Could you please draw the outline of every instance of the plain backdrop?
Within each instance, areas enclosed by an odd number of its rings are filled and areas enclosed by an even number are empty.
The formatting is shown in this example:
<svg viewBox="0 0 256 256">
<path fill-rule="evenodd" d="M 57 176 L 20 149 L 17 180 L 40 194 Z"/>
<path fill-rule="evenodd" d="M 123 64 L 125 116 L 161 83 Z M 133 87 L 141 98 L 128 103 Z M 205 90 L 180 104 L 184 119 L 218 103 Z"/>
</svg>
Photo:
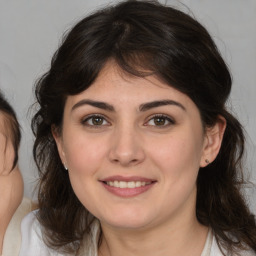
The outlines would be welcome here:
<svg viewBox="0 0 256 256">
<path fill-rule="evenodd" d="M 22 127 L 22 142 L 20 150 L 20 167 L 22 171 L 25 184 L 25 196 L 37 198 L 34 192 L 37 176 L 37 172 L 32 157 L 33 136 L 30 127 L 30 121 L 33 114 L 29 109 L 34 101 L 33 90 L 34 82 L 48 69 L 52 55 L 57 48 L 63 33 L 70 28 L 83 17 L 95 9 L 108 5 L 111 1 L 103 0 L 0 0 L 0 88 L 5 94 L 17 113 L 19 121 Z M 234 84 L 229 105 L 232 110 L 239 118 L 247 132 L 247 151 L 246 170 L 251 182 L 256 182 L 256 119 L 255 115 L 256 101 L 256 10 L 256 0 L 185 0 L 183 1 L 160 1 L 164 3 L 174 5 L 196 17 L 210 32 L 232 72 Z M 256 213 L 256 202 L 255 189 L 251 186 L 247 189 L 247 193 L 251 207 Z"/>
</svg>

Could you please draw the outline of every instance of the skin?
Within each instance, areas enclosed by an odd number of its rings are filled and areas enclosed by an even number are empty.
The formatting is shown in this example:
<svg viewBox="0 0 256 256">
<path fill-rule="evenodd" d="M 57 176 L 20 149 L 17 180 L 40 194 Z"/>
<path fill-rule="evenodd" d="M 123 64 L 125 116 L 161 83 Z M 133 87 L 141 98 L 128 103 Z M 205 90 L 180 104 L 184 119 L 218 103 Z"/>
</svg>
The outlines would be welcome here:
<svg viewBox="0 0 256 256">
<path fill-rule="evenodd" d="M 2 246 L 5 232 L 12 217 L 22 200 L 23 194 L 23 181 L 18 165 L 11 171 L 14 157 L 14 152 L 12 144 L 5 126 L 4 117 L 2 113 L 0 113 L 0 196 L 0 218 L 1 222 L 0 229 L 0 252 L 2 252 Z"/>
<path fill-rule="evenodd" d="M 198 223 L 195 213 L 196 201 L 196 181 L 199 168 L 207 165 L 206 159 L 210 162 L 214 160 L 219 150 L 225 128 L 225 120 L 221 119 L 214 126 L 204 130 L 197 107 L 189 97 L 164 83 L 153 76 L 139 78 L 125 74 L 116 66 L 114 62 L 110 61 L 105 66 L 94 83 L 88 89 L 77 95 L 68 96 L 65 107 L 61 134 L 54 133 L 60 156 L 64 164 L 68 169 L 72 186 L 78 198 L 89 211 L 100 220 L 103 233 L 103 240 L 99 251 L 99 255 L 130 255 L 164 255 L 200 255 L 203 249 L 208 229 Z M 108 178 L 116 175 L 121 176 L 120 180 L 132 177 L 141 177 L 154 181 L 149 189 L 135 196 L 122 196 L 114 194 L 107 189 L 103 182 Z M 145 108 L 145 103 L 154 102 L 162 102 L 167 100 L 173 103 L 162 106 L 150 105 Z M 91 104 L 92 101 L 107 103 L 107 108 L 102 109 L 102 105 Z"/>
</svg>

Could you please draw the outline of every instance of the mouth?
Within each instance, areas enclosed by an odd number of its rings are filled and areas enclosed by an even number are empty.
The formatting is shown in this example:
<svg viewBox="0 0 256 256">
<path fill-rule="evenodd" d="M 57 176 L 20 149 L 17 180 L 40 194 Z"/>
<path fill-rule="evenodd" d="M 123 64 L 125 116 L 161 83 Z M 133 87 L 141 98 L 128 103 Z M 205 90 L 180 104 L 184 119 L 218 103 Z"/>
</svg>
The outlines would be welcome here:
<svg viewBox="0 0 256 256">
<path fill-rule="evenodd" d="M 157 181 L 146 178 L 140 177 L 128 177 L 114 176 L 104 179 L 105 180 L 100 180 L 106 190 L 117 196 L 122 197 L 132 197 L 137 196 L 151 189 Z"/>
<path fill-rule="evenodd" d="M 156 181 L 152 181 L 148 182 L 142 181 L 130 181 L 128 182 L 124 181 L 119 181 L 117 180 L 113 181 L 102 181 L 107 185 L 112 187 L 121 188 L 131 188 L 131 189 L 135 188 L 144 187 L 144 186 L 152 184 L 152 183 Z"/>
</svg>

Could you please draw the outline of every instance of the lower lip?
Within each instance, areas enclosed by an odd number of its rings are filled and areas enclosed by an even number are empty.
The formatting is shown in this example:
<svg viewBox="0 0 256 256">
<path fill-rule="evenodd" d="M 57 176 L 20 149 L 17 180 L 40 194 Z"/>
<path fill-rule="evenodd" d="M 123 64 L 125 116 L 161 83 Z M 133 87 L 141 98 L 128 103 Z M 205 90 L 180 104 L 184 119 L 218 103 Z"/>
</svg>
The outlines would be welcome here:
<svg viewBox="0 0 256 256">
<path fill-rule="evenodd" d="M 155 183 L 155 182 L 152 183 L 144 186 L 132 188 L 121 188 L 110 186 L 102 182 L 102 183 L 105 188 L 106 189 L 113 194 L 117 196 L 126 198 L 133 197 L 137 196 L 144 193 L 150 189 L 152 188 Z"/>
</svg>

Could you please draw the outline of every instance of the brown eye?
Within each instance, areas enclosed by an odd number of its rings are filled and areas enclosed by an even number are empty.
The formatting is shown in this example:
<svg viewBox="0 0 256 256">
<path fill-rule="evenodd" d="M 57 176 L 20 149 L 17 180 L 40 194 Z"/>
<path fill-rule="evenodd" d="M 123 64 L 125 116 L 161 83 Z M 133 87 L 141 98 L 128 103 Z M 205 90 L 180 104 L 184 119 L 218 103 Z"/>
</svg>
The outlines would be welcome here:
<svg viewBox="0 0 256 256">
<path fill-rule="evenodd" d="M 153 117 L 147 122 L 147 124 L 145 125 L 149 126 L 166 127 L 175 123 L 170 117 L 163 115 L 157 115 Z"/>
<path fill-rule="evenodd" d="M 105 120 L 101 117 L 92 117 L 91 120 L 92 124 L 95 125 L 102 125 L 104 121 Z"/>
<path fill-rule="evenodd" d="M 94 115 L 89 117 L 88 117 L 82 121 L 82 124 L 88 126 L 105 126 L 109 124 L 103 116 Z"/>
<path fill-rule="evenodd" d="M 153 121 L 156 126 L 161 126 L 165 125 L 167 120 L 165 119 L 167 118 L 161 117 L 157 117 L 153 118 Z"/>
</svg>

